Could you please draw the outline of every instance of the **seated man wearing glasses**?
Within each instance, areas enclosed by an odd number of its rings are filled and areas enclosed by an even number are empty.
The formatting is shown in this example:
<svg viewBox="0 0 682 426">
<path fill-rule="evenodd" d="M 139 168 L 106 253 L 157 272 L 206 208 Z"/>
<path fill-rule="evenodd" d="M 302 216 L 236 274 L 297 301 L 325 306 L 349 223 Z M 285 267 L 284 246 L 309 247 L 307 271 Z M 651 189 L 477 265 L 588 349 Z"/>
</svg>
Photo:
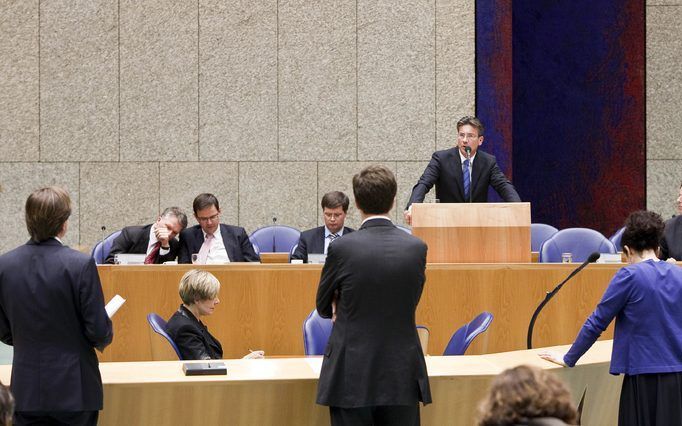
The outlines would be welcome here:
<svg viewBox="0 0 682 426">
<path fill-rule="evenodd" d="M 178 258 L 179 263 L 218 264 L 229 262 L 240 262 L 251 261 L 256 262 L 260 260 L 253 247 L 244 228 L 220 223 L 220 209 L 218 199 L 212 194 L 204 193 L 197 196 L 193 202 L 193 209 L 195 217 L 199 224 L 184 230 L 180 233 L 180 252 Z"/>
<path fill-rule="evenodd" d="M 321 204 L 323 211 L 323 217 L 325 225 L 302 232 L 300 238 L 298 245 L 291 259 L 301 259 L 307 264 L 309 253 L 326 254 L 330 243 L 345 234 L 353 232 L 353 229 L 344 226 L 345 219 L 349 205 L 349 198 L 343 192 L 333 191 L 325 194 L 322 199 Z"/>
<path fill-rule="evenodd" d="M 421 177 L 413 188 L 412 193 L 404 214 L 406 222 L 411 224 L 411 203 L 421 203 L 434 184 L 436 185 L 436 198 L 442 203 L 487 202 L 488 187 L 492 186 L 505 202 L 521 202 L 520 198 L 514 187 L 498 167 L 494 156 L 478 150 L 484 139 L 484 126 L 477 117 L 466 116 L 459 120 L 457 124 L 458 135 L 457 146 L 449 149 L 435 152 Z"/>
</svg>

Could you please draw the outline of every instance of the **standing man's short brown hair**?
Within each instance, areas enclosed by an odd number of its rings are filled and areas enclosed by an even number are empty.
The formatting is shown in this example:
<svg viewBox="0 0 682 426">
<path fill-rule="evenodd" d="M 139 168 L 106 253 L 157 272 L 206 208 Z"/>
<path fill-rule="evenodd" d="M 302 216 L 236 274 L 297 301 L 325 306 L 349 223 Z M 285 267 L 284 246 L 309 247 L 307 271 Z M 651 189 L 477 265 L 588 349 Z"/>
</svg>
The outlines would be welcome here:
<svg viewBox="0 0 682 426">
<path fill-rule="evenodd" d="M 343 211 L 347 212 L 349 207 L 350 201 L 348 197 L 345 193 L 338 191 L 332 191 L 325 194 L 322 198 L 321 202 L 321 206 L 324 210 L 324 208 L 334 209 L 338 207 L 342 207 Z"/>
<path fill-rule="evenodd" d="M 32 240 L 40 242 L 56 236 L 60 233 L 65 223 L 71 215 L 71 202 L 68 192 L 62 188 L 54 186 L 39 189 L 30 194 L 25 205 L 25 217 L 27 228 Z"/>
<path fill-rule="evenodd" d="M 388 212 L 392 209 L 397 190 L 397 183 L 394 175 L 389 169 L 384 166 L 378 165 L 372 165 L 367 167 L 353 177 L 353 190 L 356 204 L 360 210 L 366 214 L 384 214 Z"/>
</svg>

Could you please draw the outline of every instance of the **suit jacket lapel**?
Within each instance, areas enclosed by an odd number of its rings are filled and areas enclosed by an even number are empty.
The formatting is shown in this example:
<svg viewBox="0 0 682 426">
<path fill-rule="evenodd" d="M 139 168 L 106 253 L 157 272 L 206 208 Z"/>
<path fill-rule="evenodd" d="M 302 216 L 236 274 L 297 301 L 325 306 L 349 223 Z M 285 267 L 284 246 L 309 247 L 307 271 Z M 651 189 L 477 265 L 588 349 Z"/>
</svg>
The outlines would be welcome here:
<svg viewBox="0 0 682 426">
<path fill-rule="evenodd" d="M 200 250 L 204 242 L 204 237 L 203 232 L 201 227 L 199 226 L 196 230 L 196 235 L 195 233 L 196 238 L 195 241 L 197 241 L 197 245 L 193 251 L 193 253 L 199 253 Z M 191 252 L 190 255 L 192 254 Z"/>
<path fill-rule="evenodd" d="M 457 188 L 459 192 L 459 195 L 462 200 L 464 199 L 463 180 L 462 163 L 460 158 L 458 148 L 453 148 L 450 153 L 448 161 L 454 171 L 454 175 Z"/>
<path fill-rule="evenodd" d="M 313 246 L 308 249 L 308 253 L 324 253 L 325 237 L 325 226 L 320 226 L 317 231 L 313 241 Z"/>
<path fill-rule="evenodd" d="M 473 166 L 471 176 L 471 189 L 472 199 L 474 198 L 473 194 L 474 194 L 482 172 L 484 167 L 484 160 L 483 156 L 479 152 L 476 156 L 474 163 L 473 161 Z"/>
</svg>

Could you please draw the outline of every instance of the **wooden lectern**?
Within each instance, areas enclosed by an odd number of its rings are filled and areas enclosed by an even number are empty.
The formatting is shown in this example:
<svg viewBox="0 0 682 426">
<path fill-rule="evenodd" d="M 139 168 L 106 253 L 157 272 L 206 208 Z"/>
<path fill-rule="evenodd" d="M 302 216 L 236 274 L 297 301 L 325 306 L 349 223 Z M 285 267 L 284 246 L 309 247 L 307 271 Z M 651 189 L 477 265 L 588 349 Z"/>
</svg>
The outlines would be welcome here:
<svg viewBox="0 0 682 426">
<path fill-rule="evenodd" d="M 530 230 L 530 203 L 412 203 L 412 230 L 414 235 L 422 239 L 428 246 L 427 263 L 527 263 L 531 261 Z"/>
</svg>

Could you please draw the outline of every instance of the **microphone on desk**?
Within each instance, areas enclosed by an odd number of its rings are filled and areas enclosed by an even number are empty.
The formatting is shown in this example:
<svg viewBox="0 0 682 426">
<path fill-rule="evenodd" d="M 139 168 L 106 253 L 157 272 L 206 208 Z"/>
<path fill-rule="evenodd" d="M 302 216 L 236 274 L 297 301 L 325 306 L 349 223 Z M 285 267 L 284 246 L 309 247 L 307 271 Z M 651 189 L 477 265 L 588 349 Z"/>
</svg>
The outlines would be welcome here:
<svg viewBox="0 0 682 426">
<path fill-rule="evenodd" d="M 104 242 L 105 238 L 106 226 L 102 224 L 101 229 L 101 236 L 100 255 L 100 264 L 104 264 Z"/>
<path fill-rule="evenodd" d="M 535 322 L 542 309 L 561 288 L 567 282 L 590 263 L 595 262 L 600 256 L 600 254 L 594 251 L 588 258 L 565 279 L 551 291 L 547 292 L 543 301 L 539 304 L 534 313 L 529 324 L 527 338 L 527 349 L 532 349 L 532 335 Z"/>
<path fill-rule="evenodd" d="M 469 160 L 471 159 L 471 148 L 470 146 L 466 146 L 464 147 L 466 155 L 466 159 Z M 468 202 L 471 203 L 472 201 L 472 183 L 470 179 L 469 197 Z M 470 166 L 471 168 L 471 163 Z"/>
</svg>

